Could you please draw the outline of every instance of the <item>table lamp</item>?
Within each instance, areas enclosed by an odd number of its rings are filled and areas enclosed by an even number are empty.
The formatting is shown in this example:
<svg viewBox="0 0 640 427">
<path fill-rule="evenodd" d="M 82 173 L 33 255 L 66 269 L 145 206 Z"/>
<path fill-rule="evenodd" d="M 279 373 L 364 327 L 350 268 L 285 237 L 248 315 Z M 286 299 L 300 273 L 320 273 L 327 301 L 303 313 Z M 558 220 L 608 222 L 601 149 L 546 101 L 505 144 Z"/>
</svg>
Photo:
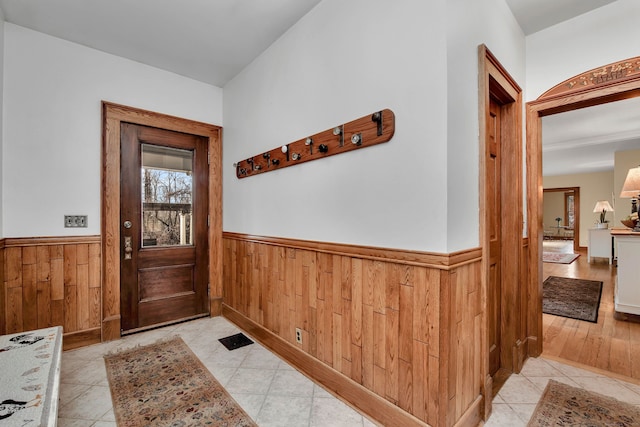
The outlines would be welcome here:
<svg viewBox="0 0 640 427">
<path fill-rule="evenodd" d="M 624 182 L 622 190 L 620 196 L 622 198 L 632 198 L 632 207 L 631 212 L 632 214 L 638 212 L 637 200 L 640 196 L 640 166 L 635 168 L 631 168 L 628 172 L 627 176 Z M 640 232 L 640 221 L 637 221 L 635 226 L 633 229 L 634 232 Z"/>
<path fill-rule="evenodd" d="M 600 213 L 599 222 L 598 224 L 605 224 L 603 225 L 599 225 L 598 228 L 605 228 L 606 222 L 606 212 L 614 211 L 608 201 L 604 200 L 599 200 L 596 204 L 593 211 L 595 213 Z"/>
</svg>

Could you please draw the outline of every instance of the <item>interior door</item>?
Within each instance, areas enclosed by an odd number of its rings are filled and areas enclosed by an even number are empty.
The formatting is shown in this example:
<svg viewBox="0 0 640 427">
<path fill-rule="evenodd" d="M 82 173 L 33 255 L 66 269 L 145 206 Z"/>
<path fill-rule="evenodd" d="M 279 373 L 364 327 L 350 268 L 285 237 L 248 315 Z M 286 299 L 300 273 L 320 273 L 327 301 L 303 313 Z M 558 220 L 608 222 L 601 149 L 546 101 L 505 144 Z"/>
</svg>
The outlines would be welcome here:
<svg viewBox="0 0 640 427">
<path fill-rule="evenodd" d="M 487 287 L 487 300 L 489 327 L 489 373 L 493 376 L 500 367 L 501 312 L 501 191 L 501 170 L 500 147 L 501 140 L 500 125 L 500 106 L 491 99 L 489 113 L 487 119 L 486 154 L 486 170 L 487 200 L 486 207 L 489 220 L 488 234 L 489 240 L 489 271 Z"/>
<path fill-rule="evenodd" d="M 208 243 L 207 237 L 208 211 L 208 158 L 206 138 L 193 135 L 122 122 L 120 133 L 121 156 L 120 220 L 121 228 L 121 263 L 120 276 L 122 333 L 132 332 L 167 323 L 208 315 L 208 267 L 207 263 Z"/>
</svg>

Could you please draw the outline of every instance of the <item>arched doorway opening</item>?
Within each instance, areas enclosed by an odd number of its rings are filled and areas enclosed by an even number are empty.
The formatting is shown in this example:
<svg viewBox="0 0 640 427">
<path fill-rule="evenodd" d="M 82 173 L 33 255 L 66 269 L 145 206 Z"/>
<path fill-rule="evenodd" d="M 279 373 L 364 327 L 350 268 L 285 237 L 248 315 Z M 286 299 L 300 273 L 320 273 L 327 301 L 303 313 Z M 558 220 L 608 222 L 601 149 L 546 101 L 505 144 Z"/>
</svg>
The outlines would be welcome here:
<svg viewBox="0 0 640 427">
<path fill-rule="evenodd" d="M 590 70 L 560 83 L 543 94 L 537 100 L 526 103 L 526 150 L 528 218 L 529 253 L 529 287 L 528 291 L 530 302 L 528 317 L 528 328 L 530 339 L 530 354 L 536 356 L 542 352 L 542 269 L 543 211 L 542 158 L 542 117 L 564 112 L 636 97 L 640 96 L 640 57 L 635 57 Z"/>
</svg>

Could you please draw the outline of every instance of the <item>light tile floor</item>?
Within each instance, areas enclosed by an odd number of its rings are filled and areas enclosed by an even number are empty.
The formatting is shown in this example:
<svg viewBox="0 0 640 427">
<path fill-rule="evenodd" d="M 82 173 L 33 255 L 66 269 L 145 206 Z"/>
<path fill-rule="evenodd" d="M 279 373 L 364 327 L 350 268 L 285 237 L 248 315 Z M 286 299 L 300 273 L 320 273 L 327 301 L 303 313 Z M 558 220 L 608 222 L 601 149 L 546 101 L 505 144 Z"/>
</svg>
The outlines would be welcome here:
<svg viewBox="0 0 640 427">
<path fill-rule="evenodd" d="M 241 332 L 237 327 L 222 317 L 201 319 L 128 336 L 116 341 L 99 344 L 64 352 L 62 358 L 59 413 L 58 426 L 89 427 L 111 427 L 116 426 L 103 358 L 103 354 L 150 343 L 168 336 L 179 335 L 233 397 L 260 426 L 299 426 L 318 427 L 322 426 L 369 427 L 376 426 L 370 421 L 316 384 L 258 343 L 256 343 L 229 352 L 217 339 Z"/>
<path fill-rule="evenodd" d="M 61 387 L 58 425 L 62 427 L 108 427 L 116 426 L 103 358 L 103 354 L 154 342 L 166 336 L 180 335 L 204 364 L 259 426 L 358 427 L 370 427 L 376 425 L 333 396 L 256 342 L 250 345 L 230 352 L 216 340 L 242 331 L 222 317 L 202 319 L 128 336 L 123 339 L 64 352 L 62 358 Z M 500 426 L 518 427 L 526 425 L 549 379 L 553 379 L 608 395 L 640 406 L 640 386 L 542 358 L 528 360 L 520 374 L 511 376 L 494 399 L 493 414 L 485 425 L 489 427 Z"/>
<path fill-rule="evenodd" d="M 640 406 L 640 386 L 635 384 L 587 370 L 568 365 L 552 360 L 539 357 L 540 358 L 528 358 L 520 374 L 510 376 L 493 401 L 493 411 L 489 420 L 485 423 L 485 427 L 507 426 L 512 427 L 525 427 L 533 412 L 549 380 L 552 379 L 576 387 L 603 394 L 634 405 Z"/>
</svg>

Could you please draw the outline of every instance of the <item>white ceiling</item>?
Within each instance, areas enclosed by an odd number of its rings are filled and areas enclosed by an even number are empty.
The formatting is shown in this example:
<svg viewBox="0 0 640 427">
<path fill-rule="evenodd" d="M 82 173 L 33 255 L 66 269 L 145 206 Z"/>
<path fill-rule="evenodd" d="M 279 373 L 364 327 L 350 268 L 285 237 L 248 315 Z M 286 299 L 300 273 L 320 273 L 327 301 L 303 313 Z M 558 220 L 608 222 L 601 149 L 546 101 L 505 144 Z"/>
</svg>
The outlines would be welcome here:
<svg viewBox="0 0 640 427">
<path fill-rule="evenodd" d="M 238 73 L 267 48 L 289 28 L 321 1 L 318 0 L 74 0 L 0 0 L 0 5 L 6 21 L 100 50 L 221 87 Z"/>
<path fill-rule="evenodd" d="M 133 60 L 217 86 L 222 87 L 265 50 L 303 16 L 322 0 L 101 0 L 0 0 L 0 8 L 8 22 Z M 613 150 L 637 148 L 629 137 L 640 133 L 632 124 L 640 122 L 636 116 L 623 119 L 623 115 L 640 108 L 620 107 L 617 103 L 543 118 L 544 175 L 597 171 L 613 168 Z M 533 33 L 610 3 L 617 0 L 506 0 L 526 35 Z"/>
<path fill-rule="evenodd" d="M 570 19 L 610 3 L 612 3 L 617 0 L 506 0 L 506 1 L 525 34 L 528 35 Z"/>
<path fill-rule="evenodd" d="M 614 167 L 614 153 L 620 151 L 636 150 L 640 148 L 640 97 L 639 97 L 543 117 L 542 121 L 543 129 L 543 176 L 608 171 L 612 171 Z"/>
</svg>

